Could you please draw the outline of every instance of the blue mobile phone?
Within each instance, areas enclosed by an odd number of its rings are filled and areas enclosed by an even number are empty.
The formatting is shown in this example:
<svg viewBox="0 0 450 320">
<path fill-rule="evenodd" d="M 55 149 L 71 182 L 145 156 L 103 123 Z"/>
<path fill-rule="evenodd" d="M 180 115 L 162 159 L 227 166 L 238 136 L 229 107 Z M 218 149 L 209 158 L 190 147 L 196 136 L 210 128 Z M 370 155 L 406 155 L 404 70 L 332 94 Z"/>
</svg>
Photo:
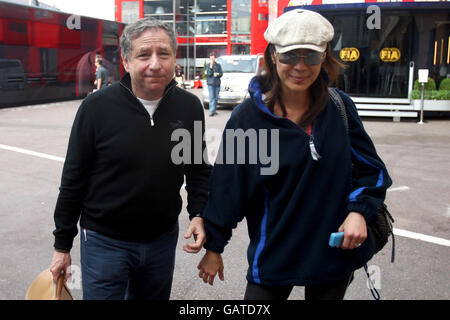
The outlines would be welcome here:
<svg viewBox="0 0 450 320">
<path fill-rule="evenodd" d="M 331 233 L 329 241 L 329 245 L 332 247 L 340 247 L 341 244 L 343 240 L 344 234 L 344 232 L 337 232 L 335 233 Z"/>
</svg>

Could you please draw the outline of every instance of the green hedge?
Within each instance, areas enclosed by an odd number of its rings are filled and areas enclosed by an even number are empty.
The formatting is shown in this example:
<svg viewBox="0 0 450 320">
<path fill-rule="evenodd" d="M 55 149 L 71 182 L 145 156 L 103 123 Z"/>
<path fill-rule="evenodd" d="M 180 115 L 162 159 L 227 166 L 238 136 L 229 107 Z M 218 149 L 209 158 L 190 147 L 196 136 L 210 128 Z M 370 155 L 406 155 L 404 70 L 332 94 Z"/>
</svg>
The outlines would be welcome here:
<svg viewBox="0 0 450 320">
<path fill-rule="evenodd" d="M 437 90 L 435 80 L 429 77 L 427 82 L 424 87 L 424 99 L 429 100 L 450 100 L 450 78 L 443 79 L 439 85 L 439 90 Z M 414 83 L 414 88 L 411 92 L 410 99 L 421 99 L 421 84 L 416 79 Z"/>
<path fill-rule="evenodd" d="M 433 90 L 437 90 L 435 80 L 431 78 L 428 78 L 428 82 L 427 83 L 426 82 L 424 87 L 425 91 Z M 414 90 L 421 90 L 421 84 L 417 81 L 419 80 L 415 80 L 414 85 Z"/>
<path fill-rule="evenodd" d="M 450 100 L 450 90 L 425 90 L 424 93 L 424 99 L 429 100 Z M 421 90 L 416 90 L 416 89 L 411 91 L 410 99 L 421 99 Z"/>
<path fill-rule="evenodd" d="M 450 90 L 450 78 L 446 78 L 441 81 L 439 86 L 439 90 Z"/>
</svg>

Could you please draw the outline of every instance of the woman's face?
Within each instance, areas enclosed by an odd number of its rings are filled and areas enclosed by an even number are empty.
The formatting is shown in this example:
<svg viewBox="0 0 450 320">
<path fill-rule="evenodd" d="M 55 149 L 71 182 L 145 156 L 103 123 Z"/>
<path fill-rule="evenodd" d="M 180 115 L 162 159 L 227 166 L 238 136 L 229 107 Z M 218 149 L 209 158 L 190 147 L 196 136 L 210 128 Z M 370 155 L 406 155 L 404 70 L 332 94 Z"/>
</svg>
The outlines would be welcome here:
<svg viewBox="0 0 450 320">
<path fill-rule="evenodd" d="M 319 75 L 323 61 L 324 61 L 325 53 L 321 53 L 316 51 L 304 49 L 298 49 L 283 53 L 275 53 L 274 57 L 277 73 L 280 79 L 283 93 L 295 93 L 306 92 L 315 81 Z"/>
</svg>

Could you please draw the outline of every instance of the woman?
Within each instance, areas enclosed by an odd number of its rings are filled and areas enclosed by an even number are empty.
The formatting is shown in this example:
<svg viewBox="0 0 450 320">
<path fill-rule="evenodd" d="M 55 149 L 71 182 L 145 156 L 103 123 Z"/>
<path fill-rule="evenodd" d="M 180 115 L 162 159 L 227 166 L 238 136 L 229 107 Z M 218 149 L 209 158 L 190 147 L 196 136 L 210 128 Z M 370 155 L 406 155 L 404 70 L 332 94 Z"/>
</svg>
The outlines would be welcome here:
<svg viewBox="0 0 450 320">
<path fill-rule="evenodd" d="M 206 253 L 198 266 L 199 276 L 212 285 L 216 274 L 224 280 L 221 254 L 238 222 L 246 216 L 250 241 L 247 253 L 249 264 L 245 299 L 287 299 L 294 286 L 305 286 L 305 299 L 342 299 L 356 269 L 364 265 L 373 256 L 373 243 L 367 239 L 367 223 L 373 222 L 379 204 L 384 201 L 386 189 L 391 185 L 391 180 L 360 120 L 352 100 L 343 92 L 339 92 L 346 105 L 349 128 L 348 134 L 338 107 L 329 99 L 327 82 L 336 78 L 341 65 L 331 56 L 329 43 L 335 34 L 332 25 L 318 13 L 297 9 L 285 13 L 271 23 L 264 35 L 269 44 L 265 51 L 266 74 L 252 80 L 249 87 L 250 98 L 236 108 L 226 126 L 226 130 L 277 130 L 279 138 L 278 145 L 279 168 L 275 175 L 260 175 L 262 164 L 215 164 L 210 181 L 209 199 L 203 215 L 207 237 L 205 245 Z M 344 238 L 340 247 L 334 248 L 328 245 L 330 233 L 344 231 Z M 352 179 L 352 165 L 357 167 L 361 175 Z M 222 146 L 230 145 L 229 135 L 223 134 Z M 267 146 L 265 150 L 273 150 Z"/>
</svg>

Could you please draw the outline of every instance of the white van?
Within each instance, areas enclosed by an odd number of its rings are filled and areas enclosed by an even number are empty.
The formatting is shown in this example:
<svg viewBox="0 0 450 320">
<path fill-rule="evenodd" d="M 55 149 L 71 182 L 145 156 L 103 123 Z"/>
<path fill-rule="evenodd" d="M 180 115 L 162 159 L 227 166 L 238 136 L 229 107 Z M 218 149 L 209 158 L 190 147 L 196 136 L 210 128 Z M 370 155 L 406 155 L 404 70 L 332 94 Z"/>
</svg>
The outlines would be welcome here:
<svg viewBox="0 0 450 320">
<path fill-rule="evenodd" d="M 261 74 L 263 67 L 263 55 L 227 55 L 216 58 L 216 62 L 220 64 L 222 68 L 223 74 L 221 78 L 221 84 L 218 101 L 218 105 L 225 105 L 233 107 L 243 102 L 243 101 L 248 95 L 248 86 L 251 79 L 255 76 Z M 208 87 L 204 79 L 202 83 L 203 104 L 205 109 L 209 109 L 209 96 Z"/>
</svg>

